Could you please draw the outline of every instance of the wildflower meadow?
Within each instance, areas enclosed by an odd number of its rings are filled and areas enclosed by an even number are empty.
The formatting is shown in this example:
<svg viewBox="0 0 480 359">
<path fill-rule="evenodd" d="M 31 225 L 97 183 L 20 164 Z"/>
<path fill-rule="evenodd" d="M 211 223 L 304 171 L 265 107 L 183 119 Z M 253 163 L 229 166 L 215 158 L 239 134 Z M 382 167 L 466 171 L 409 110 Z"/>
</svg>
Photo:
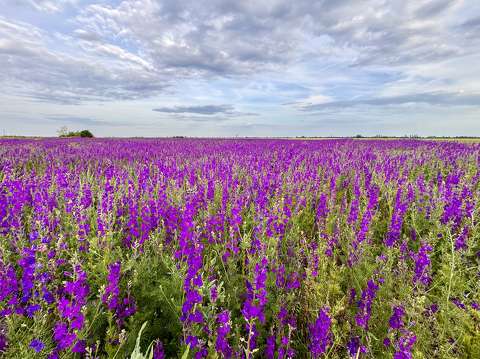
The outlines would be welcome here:
<svg viewBox="0 0 480 359">
<path fill-rule="evenodd" d="M 63 138 L 59 139 L 0 139 L 0 357 L 9 358 L 352 358 L 480 358 L 480 144 L 417 140 L 109 139 Z"/>
</svg>

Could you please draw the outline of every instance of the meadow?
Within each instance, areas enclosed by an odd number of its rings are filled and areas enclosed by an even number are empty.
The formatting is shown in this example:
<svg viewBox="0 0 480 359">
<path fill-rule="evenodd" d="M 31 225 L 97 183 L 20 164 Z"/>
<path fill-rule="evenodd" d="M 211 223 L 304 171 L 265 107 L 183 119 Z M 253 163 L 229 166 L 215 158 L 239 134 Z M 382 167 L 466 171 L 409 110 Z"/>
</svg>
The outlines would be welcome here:
<svg viewBox="0 0 480 359">
<path fill-rule="evenodd" d="M 0 351 L 5 358 L 305 358 L 480 358 L 480 143 L 409 140 L 326 139 L 322 140 L 104 139 L 65 138 L 61 139 L 0 139 Z"/>
</svg>

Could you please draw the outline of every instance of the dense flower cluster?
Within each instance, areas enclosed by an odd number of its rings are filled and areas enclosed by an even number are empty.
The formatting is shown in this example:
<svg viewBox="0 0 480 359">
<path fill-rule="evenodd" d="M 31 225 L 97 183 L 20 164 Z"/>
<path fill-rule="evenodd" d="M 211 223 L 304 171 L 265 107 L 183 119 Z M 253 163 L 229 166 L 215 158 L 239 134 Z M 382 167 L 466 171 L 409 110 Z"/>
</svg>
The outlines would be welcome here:
<svg viewBox="0 0 480 359">
<path fill-rule="evenodd" d="M 223 355 L 224 358 L 230 358 L 232 355 L 232 350 L 228 341 L 228 336 L 231 330 L 230 314 L 227 310 L 218 314 L 217 320 L 218 324 L 216 343 L 216 349 L 219 353 Z"/>
<path fill-rule="evenodd" d="M 309 349 L 313 356 L 313 357 L 317 358 L 326 352 L 327 347 L 331 344 L 332 336 L 331 331 L 331 320 L 326 310 L 322 309 L 319 313 L 318 317 L 314 324 L 310 326 L 310 339 L 311 341 Z"/>
<path fill-rule="evenodd" d="M 109 310 L 115 314 L 117 325 L 122 326 L 126 318 L 134 314 L 136 310 L 135 300 L 129 296 L 121 297 L 120 289 L 121 269 L 121 264 L 117 262 L 110 265 L 107 277 L 107 285 L 104 293 L 102 296 L 102 300 Z"/>
<path fill-rule="evenodd" d="M 428 268 L 431 262 L 428 253 L 432 251 L 432 247 L 425 243 L 420 246 L 418 252 L 413 257 L 415 262 L 414 277 L 413 279 L 414 283 L 421 283 L 427 285 L 430 283 L 431 279 L 429 275 Z"/>
<path fill-rule="evenodd" d="M 138 340 L 139 350 L 156 359 L 175 357 L 202 358 L 343 358 L 392 357 L 398 359 L 418 357 L 471 357 L 480 352 L 479 301 L 480 246 L 479 242 L 480 144 L 407 140 L 121 139 L 0 139 L 0 352 L 4 357 L 93 358 L 129 358 Z"/>
<path fill-rule="evenodd" d="M 361 298 L 358 304 L 359 311 L 355 317 L 356 324 L 363 329 L 368 330 L 368 325 L 370 318 L 372 309 L 372 305 L 379 287 L 381 281 L 377 282 L 371 279 L 367 282 L 367 286 L 363 291 L 362 289 Z"/>
</svg>

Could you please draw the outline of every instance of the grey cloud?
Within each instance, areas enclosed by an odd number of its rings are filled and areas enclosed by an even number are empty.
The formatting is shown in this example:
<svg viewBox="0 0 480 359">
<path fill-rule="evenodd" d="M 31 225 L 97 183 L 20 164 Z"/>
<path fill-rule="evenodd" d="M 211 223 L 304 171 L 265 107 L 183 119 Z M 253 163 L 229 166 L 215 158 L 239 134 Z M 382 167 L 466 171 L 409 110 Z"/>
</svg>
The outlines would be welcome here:
<svg viewBox="0 0 480 359">
<path fill-rule="evenodd" d="M 421 18 L 424 18 L 434 16 L 446 10 L 453 5 L 459 1 L 455 0 L 429 0 L 415 12 L 415 15 Z"/>
<path fill-rule="evenodd" d="M 15 82 L 18 95 L 31 98 L 37 101 L 65 104 L 77 104 L 88 101 L 126 100 L 150 97 L 163 91 L 170 85 L 162 73 L 148 69 L 148 64 L 139 57 L 113 45 L 104 45 L 100 50 L 115 58 L 115 61 L 108 61 L 97 56 L 93 57 L 86 53 L 81 53 L 77 55 L 50 50 L 45 44 L 51 39 L 39 29 L 19 23 L 12 23 L 0 18 L 0 47 L 0 61 L 2 68 L 0 75 L 0 81 L 10 85 Z"/>
<path fill-rule="evenodd" d="M 402 71 L 408 66 L 435 63 L 479 52 L 473 34 L 479 30 L 477 18 L 454 27 L 449 8 L 457 2 L 441 0 L 417 3 L 400 1 L 369 0 L 364 2 L 341 0 L 312 1 L 308 0 L 289 1 L 285 0 L 259 2 L 226 0 L 199 1 L 187 0 L 126 0 L 109 4 L 103 2 L 87 5 L 77 4 L 75 17 L 65 20 L 66 28 L 61 39 L 30 24 L 26 24 L 0 18 L 0 62 L 2 66 L 0 81 L 9 84 L 15 81 L 22 94 L 38 101 L 75 104 L 91 101 L 141 99 L 161 94 L 185 79 L 247 79 L 261 73 L 280 77 L 287 69 L 304 64 L 338 63 L 344 67 L 351 66 L 356 73 L 384 67 L 393 72 L 395 67 Z M 69 7 L 75 0 L 52 1 L 48 0 L 28 0 L 35 6 L 47 9 L 55 3 L 59 9 Z M 222 108 L 218 113 L 233 114 Z M 429 18 L 436 15 L 435 22 Z M 461 29 L 470 29 L 469 33 Z"/>
<path fill-rule="evenodd" d="M 466 29 L 475 28 L 476 28 L 480 27 L 480 16 L 468 20 L 464 22 L 464 23 L 460 26 Z"/>
<path fill-rule="evenodd" d="M 173 114 L 188 114 L 210 116 L 221 114 L 222 115 L 234 117 L 239 116 L 256 116 L 259 114 L 248 112 L 244 112 L 236 111 L 232 105 L 224 104 L 222 105 L 212 105 L 190 106 L 185 106 L 163 107 L 153 109 L 153 111 L 162 113 Z M 197 120 L 201 120 L 203 118 L 197 118 Z"/>
<path fill-rule="evenodd" d="M 231 121 L 233 119 L 230 117 L 220 116 L 214 115 L 216 116 L 199 116 L 191 115 L 189 116 L 181 115 L 173 117 L 175 121 L 186 122 L 193 122 L 207 124 L 215 124 L 227 121 Z"/>
<path fill-rule="evenodd" d="M 168 68 L 183 76 L 201 76 L 209 74 L 227 76 L 279 69 L 300 60 L 315 57 L 319 60 L 348 50 L 357 54 L 349 59 L 353 66 L 392 65 L 401 65 L 434 62 L 463 55 L 466 50 L 466 37 L 459 32 L 455 32 L 439 20 L 437 25 L 427 17 L 445 13 L 456 1 L 442 0 L 429 1 L 420 6 L 408 6 L 404 2 L 375 0 L 360 2 L 330 0 L 315 2 L 309 0 L 261 2 L 216 1 L 202 2 L 187 0 L 154 2 L 145 0 L 135 1 L 125 0 L 115 7 L 94 4 L 86 7 L 76 19 L 83 29 L 104 39 L 113 38 L 124 40 L 138 47 L 145 55 L 152 59 L 155 68 Z M 313 46 L 306 51 L 302 46 L 321 36 L 328 37 L 331 41 L 322 48 Z"/>
<path fill-rule="evenodd" d="M 317 111 L 335 109 L 341 109 L 362 106 L 390 106 L 412 104 L 424 104 L 436 106 L 480 106 L 480 95 L 474 94 L 444 93 L 421 93 L 419 94 L 414 94 L 394 96 L 363 99 L 356 99 L 341 101 L 335 101 L 319 104 L 305 106 L 300 109 L 304 111 Z"/>
<path fill-rule="evenodd" d="M 458 31 L 461 32 L 472 41 L 471 46 L 478 42 L 478 41 L 480 37 L 480 16 L 476 17 L 474 17 L 462 23 L 458 26 L 457 27 Z"/>
<path fill-rule="evenodd" d="M 229 114 L 233 113 L 233 106 L 229 105 L 206 105 L 202 106 L 184 106 L 166 107 L 156 108 L 152 110 L 157 112 L 172 113 L 185 113 L 207 115 L 213 115 L 221 113 L 224 114 Z"/>
<path fill-rule="evenodd" d="M 100 41 L 101 41 L 101 37 L 97 34 L 93 32 L 84 30 L 85 29 L 77 29 L 74 31 L 74 35 L 78 38 L 82 40 L 95 42 Z"/>
<path fill-rule="evenodd" d="M 54 13 L 59 12 L 65 9 L 66 7 L 74 5 L 79 1 L 77 0 L 54 0 L 56 1 L 48 0 L 7 0 L 7 2 L 11 2 L 15 5 L 28 6 L 38 11 L 48 13 Z"/>
</svg>

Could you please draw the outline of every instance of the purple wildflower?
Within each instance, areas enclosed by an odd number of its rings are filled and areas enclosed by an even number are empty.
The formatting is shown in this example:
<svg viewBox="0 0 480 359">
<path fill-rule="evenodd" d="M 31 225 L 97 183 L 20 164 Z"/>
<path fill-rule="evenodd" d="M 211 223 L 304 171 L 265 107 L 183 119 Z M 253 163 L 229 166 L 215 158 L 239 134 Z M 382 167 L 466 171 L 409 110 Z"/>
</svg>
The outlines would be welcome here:
<svg viewBox="0 0 480 359">
<path fill-rule="evenodd" d="M 165 355 L 163 345 L 161 341 L 157 339 L 154 344 L 153 355 L 153 359 L 164 359 L 165 357 Z"/>
<path fill-rule="evenodd" d="M 355 315 L 356 324 L 363 329 L 368 330 L 368 324 L 371 314 L 371 307 L 376 295 L 377 290 L 379 289 L 379 285 L 373 280 L 369 280 L 367 283 L 367 287 L 362 292 L 361 298 L 358 304 L 359 310 L 356 316 Z"/>
<path fill-rule="evenodd" d="M 416 341 L 416 336 L 411 332 L 407 331 L 403 331 L 401 336 L 395 345 L 396 351 L 393 356 L 393 359 L 412 359 L 413 357 L 411 352 L 414 345 Z"/>
<path fill-rule="evenodd" d="M 396 195 L 395 206 L 393 212 L 389 229 L 387 234 L 387 238 L 385 240 L 385 244 L 389 247 L 391 247 L 399 240 L 403 223 L 404 215 L 408 207 L 408 202 L 402 203 L 402 189 L 403 188 L 399 187 Z"/>
<path fill-rule="evenodd" d="M 136 312 L 136 307 L 134 298 L 128 296 L 121 299 L 120 294 L 121 264 L 118 262 L 109 265 L 109 272 L 107 276 L 107 280 L 108 284 L 102 297 L 102 302 L 106 305 L 108 309 L 114 312 L 117 318 L 117 325 L 122 326 L 126 318 L 132 315 Z"/>
<path fill-rule="evenodd" d="M 452 303 L 453 303 L 459 308 L 465 310 L 466 308 L 465 304 L 459 299 L 457 298 L 453 298 L 451 299 Z"/>
<path fill-rule="evenodd" d="M 54 338 L 57 343 L 57 346 L 59 350 L 63 350 L 69 348 L 73 343 L 76 338 L 76 334 L 73 333 L 68 330 L 68 328 L 67 324 L 60 322 L 59 322 L 55 325 L 54 330 Z"/>
<path fill-rule="evenodd" d="M 412 256 L 415 262 L 415 273 L 413 279 L 414 284 L 419 282 L 424 285 L 430 285 L 431 279 L 428 272 L 428 268 L 431 262 L 429 257 L 428 252 L 432 251 L 432 247 L 426 243 L 422 243 L 422 244 L 417 253 Z"/>
<path fill-rule="evenodd" d="M 468 227 L 464 227 L 464 228 L 458 237 L 456 238 L 455 243 L 455 248 L 458 252 L 458 250 L 463 250 L 467 248 L 467 240 L 469 232 L 469 228 Z"/>
<path fill-rule="evenodd" d="M 266 358 L 269 359 L 274 359 L 275 357 L 275 353 L 276 339 L 275 335 L 271 335 L 267 337 L 265 353 Z"/>
<path fill-rule="evenodd" d="M 314 324 L 309 326 L 310 332 L 310 344 L 309 349 L 313 357 L 317 358 L 325 352 L 327 348 L 331 343 L 332 339 L 331 328 L 331 320 L 326 309 L 321 309 L 319 313 L 318 317 Z"/>
<path fill-rule="evenodd" d="M 359 353 L 365 353 L 367 352 L 367 348 L 362 344 L 359 337 L 355 336 L 351 338 L 347 344 L 347 348 L 349 353 L 351 357 L 357 358 Z"/>
<path fill-rule="evenodd" d="M 403 327 L 403 318 L 405 314 L 405 309 L 401 306 L 397 306 L 393 308 L 393 313 L 389 320 L 389 324 L 390 328 L 395 329 L 399 329 Z"/>
<path fill-rule="evenodd" d="M 232 355 L 232 350 L 228 342 L 227 336 L 230 332 L 231 328 L 230 318 L 230 314 L 228 310 L 226 310 L 218 314 L 217 319 L 218 326 L 217 331 L 216 348 L 217 352 L 222 354 L 224 358 L 230 358 Z"/>
<path fill-rule="evenodd" d="M 4 334 L 0 333 L 0 353 L 4 352 L 6 349 L 8 344 L 6 336 Z"/>
</svg>

